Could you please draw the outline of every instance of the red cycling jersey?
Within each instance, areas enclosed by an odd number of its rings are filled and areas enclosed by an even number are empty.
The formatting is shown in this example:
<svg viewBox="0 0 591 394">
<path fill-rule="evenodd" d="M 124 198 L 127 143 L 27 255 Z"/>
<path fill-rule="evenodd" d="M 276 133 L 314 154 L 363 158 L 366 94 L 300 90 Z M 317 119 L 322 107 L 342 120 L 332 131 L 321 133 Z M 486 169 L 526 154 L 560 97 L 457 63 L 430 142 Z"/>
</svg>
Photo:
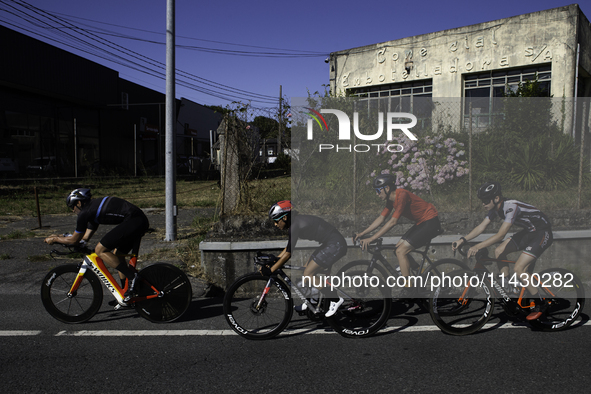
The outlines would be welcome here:
<svg viewBox="0 0 591 394">
<path fill-rule="evenodd" d="M 434 218 L 438 216 L 438 213 L 435 207 L 414 194 L 402 188 L 398 188 L 395 192 L 395 197 L 394 201 L 388 200 L 386 206 L 380 215 L 387 216 L 393 209 L 392 217 L 398 219 L 403 216 L 416 223 L 417 225 Z"/>
</svg>

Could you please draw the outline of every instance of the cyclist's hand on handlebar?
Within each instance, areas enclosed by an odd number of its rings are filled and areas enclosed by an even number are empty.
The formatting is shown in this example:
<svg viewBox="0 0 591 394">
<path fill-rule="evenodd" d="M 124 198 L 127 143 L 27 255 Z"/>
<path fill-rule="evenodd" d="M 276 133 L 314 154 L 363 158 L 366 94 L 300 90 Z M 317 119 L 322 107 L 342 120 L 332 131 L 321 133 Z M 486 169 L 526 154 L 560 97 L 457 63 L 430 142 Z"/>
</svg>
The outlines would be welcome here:
<svg viewBox="0 0 591 394">
<path fill-rule="evenodd" d="M 372 239 L 371 238 L 367 238 L 365 239 L 361 239 L 359 240 L 361 249 L 366 251 L 369 245 L 372 241 Z"/>
<path fill-rule="evenodd" d="M 262 276 L 270 276 L 274 275 L 274 273 L 270 268 L 268 265 L 264 265 L 259 268 L 259 272 L 260 272 Z"/>
<path fill-rule="evenodd" d="M 480 249 L 475 246 L 474 246 L 469 249 L 468 249 L 467 253 L 467 257 L 469 258 L 475 256 L 478 252 L 479 250 Z"/>
</svg>

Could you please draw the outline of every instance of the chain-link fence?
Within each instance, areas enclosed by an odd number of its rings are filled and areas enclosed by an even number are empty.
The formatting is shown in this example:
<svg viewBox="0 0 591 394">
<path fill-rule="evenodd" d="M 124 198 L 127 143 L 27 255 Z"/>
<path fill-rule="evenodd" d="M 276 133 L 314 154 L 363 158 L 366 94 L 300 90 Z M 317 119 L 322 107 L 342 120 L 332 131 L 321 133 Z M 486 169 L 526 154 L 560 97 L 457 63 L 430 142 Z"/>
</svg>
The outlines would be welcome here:
<svg viewBox="0 0 591 394">
<path fill-rule="evenodd" d="M 511 97 L 507 98 L 436 99 L 411 97 L 404 98 L 329 98 L 292 100 L 293 121 L 292 134 L 292 199 L 302 211 L 319 214 L 336 213 L 355 215 L 383 205 L 376 195 L 370 183 L 376 175 L 385 173 L 396 174 L 398 187 L 403 187 L 434 203 L 440 212 L 460 212 L 480 210 L 482 205 L 476 197 L 477 187 L 486 180 L 498 180 L 503 186 L 505 195 L 527 201 L 544 210 L 591 208 L 590 163 L 590 99 L 540 98 Z"/>
<path fill-rule="evenodd" d="M 218 129 L 219 140 L 215 160 L 220 169 L 221 179 L 221 213 L 224 215 L 266 212 L 273 203 L 290 198 L 290 157 L 288 153 L 290 144 L 289 106 L 282 102 L 279 108 L 256 108 L 241 105 L 225 111 L 223 120 Z"/>
</svg>

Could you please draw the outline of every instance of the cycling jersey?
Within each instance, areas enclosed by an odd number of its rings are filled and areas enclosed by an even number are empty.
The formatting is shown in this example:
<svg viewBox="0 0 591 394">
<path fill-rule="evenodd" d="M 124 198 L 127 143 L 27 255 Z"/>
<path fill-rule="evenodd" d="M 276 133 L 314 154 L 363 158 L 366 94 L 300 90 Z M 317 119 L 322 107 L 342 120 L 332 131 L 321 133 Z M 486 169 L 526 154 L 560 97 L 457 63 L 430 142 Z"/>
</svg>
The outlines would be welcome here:
<svg viewBox="0 0 591 394">
<path fill-rule="evenodd" d="M 138 254 L 141 239 L 149 227 L 149 222 L 142 210 L 125 200 L 115 197 L 105 197 L 101 199 L 94 199 L 82 209 L 78 216 L 76 231 L 78 233 L 83 233 L 86 229 L 95 230 L 99 227 L 99 224 L 117 224 L 117 226 L 110 231 L 101 239 L 100 243 L 108 249 L 111 250 L 117 249 L 118 253 L 128 253 L 131 249 L 134 254 Z"/>
<path fill-rule="evenodd" d="M 83 233 L 87 229 L 96 230 L 100 224 L 119 224 L 132 217 L 138 215 L 143 215 L 143 212 L 139 208 L 125 200 L 115 197 L 105 197 L 101 199 L 92 199 L 81 211 L 78 216 L 76 230 L 77 233 Z"/>
<path fill-rule="evenodd" d="M 289 254 L 296 245 L 299 238 L 315 241 L 321 244 L 327 244 L 333 241 L 339 241 L 344 238 L 342 236 L 335 227 L 318 217 L 309 215 L 292 215 L 291 222 L 289 229 L 289 240 L 286 249 Z"/>
<path fill-rule="evenodd" d="M 551 223 L 544 213 L 532 205 L 512 199 L 504 199 L 499 210 L 491 209 L 486 215 L 491 221 L 498 217 L 504 221 L 518 226 L 524 228 L 527 232 L 531 232 L 548 229 L 551 227 Z"/>
<path fill-rule="evenodd" d="M 418 224 L 425 222 L 438 216 L 438 213 L 435 207 L 414 194 L 402 188 L 398 188 L 395 192 L 395 197 L 394 201 L 388 200 L 384 209 L 381 214 L 383 216 L 387 216 L 393 209 L 392 216 L 398 219 L 403 216 Z"/>
</svg>

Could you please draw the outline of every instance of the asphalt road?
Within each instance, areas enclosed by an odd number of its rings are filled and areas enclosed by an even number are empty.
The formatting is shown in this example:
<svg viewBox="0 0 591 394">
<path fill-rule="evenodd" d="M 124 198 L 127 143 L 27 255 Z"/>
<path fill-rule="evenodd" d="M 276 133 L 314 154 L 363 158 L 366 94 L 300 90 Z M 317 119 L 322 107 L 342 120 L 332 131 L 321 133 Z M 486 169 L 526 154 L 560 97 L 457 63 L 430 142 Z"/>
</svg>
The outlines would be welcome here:
<svg viewBox="0 0 591 394">
<path fill-rule="evenodd" d="M 39 294 L 41 280 L 50 268 L 62 262 L 31 262 L 25 256 L 45 254 L 52 248 L 42 243 L 42 235 L 28 240 L 0 240 L 0 253 L 19 253 L 8 260 L 0 260 L 0 387 L 2 392 L 65 393 L 85 391 L 118 392 L 225 392 L 258 393 L 262 392 L 315 393 L 372 392 L 473 393 L 498 391 L 531 393 L 560 392 L 588 392 L 591 382 L 588 372 L 589 354 L 591 350 L 591 328 L 588 315 L 565 332 L 549 333 L 533 331 L 528 325 L 509 321 L 499 309 L 491 320 L 492 327 L 470 336 L 456 337 L 443 334 L 432 324 L 428 315 L 415 306 L 396 302 L 387 328 L 372 338 L 346 339 L 334 333 L 327 327 L 295 315 L 287 331 L 274 340 L 262 341 L 245 340 L 232 332 L 223 317 L 221 298 L 202 298 L 203 282 L 193 281 L 195 296 L 188 311 L 180 321 L 168 324 L 153 324 L 141 318 L 132 310 L 115 311 L 107 305 L 107 293 L 100 312 L 86 323 L 77 325 L 64 324 L 52 318 L 43 308 Z M 52 229 L 71 231 L 67 218 L 60 226 L 57 221 L 51 223 Z M 158 247 L 159 239 L 144 242 L 143 248 Z"/>
</svg>

